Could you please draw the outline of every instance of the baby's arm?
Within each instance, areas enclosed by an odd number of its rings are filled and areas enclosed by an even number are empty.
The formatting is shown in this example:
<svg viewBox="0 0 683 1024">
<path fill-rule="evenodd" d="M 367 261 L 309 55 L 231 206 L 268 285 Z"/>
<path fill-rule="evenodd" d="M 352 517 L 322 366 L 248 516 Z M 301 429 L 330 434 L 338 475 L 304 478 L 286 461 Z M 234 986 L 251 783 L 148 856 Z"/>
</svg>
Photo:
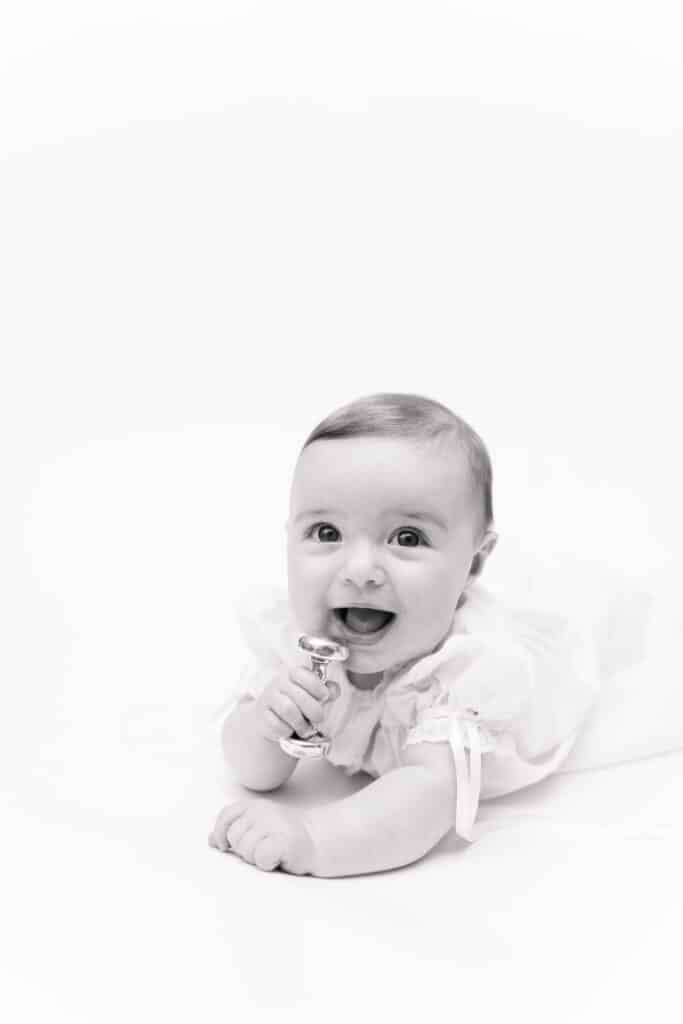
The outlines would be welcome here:
<svg viewBox="0 0 683 1024">
<path fill-rule="evenodd" d="M 303 813 L 303 821 L 315 845 L 315 861 L 311 874 L 321 877 L 335 877 L 373 872 L 399 867 L 420 859 L 448 833 L 455 821 L 456 783 L 455 765 L 449 744 L 424 742 L 406 747 L 404 753 L 405 765 L 388 773 L 348 798 Z"/>
<path fill-rule="evenodd" d="M 256 729 L 253 712 L 255 701 L 250 699 L 238 704 L 226 719 L 222 731 L 222 745 L 225 758 L 239 783 L 249 789 L 260 791 L 272 790 L 277 788 L 291 777 L 298 763 L 296 759 L 285 753 L 277 742 L 264 738 Z"/>
</svg>

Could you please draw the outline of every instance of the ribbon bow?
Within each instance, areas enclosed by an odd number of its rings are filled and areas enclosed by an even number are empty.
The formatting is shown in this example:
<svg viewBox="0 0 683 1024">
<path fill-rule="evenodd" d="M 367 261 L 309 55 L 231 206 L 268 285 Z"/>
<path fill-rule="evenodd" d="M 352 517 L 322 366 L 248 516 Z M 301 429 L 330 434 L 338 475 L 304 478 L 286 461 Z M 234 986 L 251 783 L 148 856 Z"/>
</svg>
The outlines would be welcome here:
<svg viewBox="0 0 683 1024">
<path fill-rule="evenodd" d="M 473 829 L 479 805 L 481 789 L 481 754 L 494 748 L 495 743 L 491 734 L 480 721 L 479 711 L 472 708 L 460 709 L 451 696 L 449 703 L 449 740 L 455 761 L 456 771 L 456 815 L 455 830 L 458 835 L 470 842 L 474 841 Z M 469 749 L 469 760 L 467 755 Z"/>
</svg>

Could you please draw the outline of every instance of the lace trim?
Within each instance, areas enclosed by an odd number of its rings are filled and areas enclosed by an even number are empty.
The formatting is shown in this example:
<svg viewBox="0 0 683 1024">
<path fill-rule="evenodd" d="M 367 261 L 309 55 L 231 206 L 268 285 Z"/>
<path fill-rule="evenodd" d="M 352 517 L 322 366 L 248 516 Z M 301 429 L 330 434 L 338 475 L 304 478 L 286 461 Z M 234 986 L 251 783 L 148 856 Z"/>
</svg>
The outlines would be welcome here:
<svg viewBox="0 0 683 1024">
<path fill-rule="evenodd" d="M 439 742 L 449 739 L 452 731 L 451 721 L 454 715 L 462 721 L 472 722 L 476 726 L 480 736 L 479 745 L 482 752 L 488 752 L 494 750 L 497 745 L 497 738 L 491 730 L 478 721 L 477 713 L 471 710 L 463 712 L 452 712 L 445 708 L 443 712 L 436 714 L 432 713 L 418 718 L 417 724 L 409 731 L 404 745 L 408 745 L 423 742 Z M 467 734 L 464 740 L 464 747 L 469 750 L 469 740 Z"/>
</svg>

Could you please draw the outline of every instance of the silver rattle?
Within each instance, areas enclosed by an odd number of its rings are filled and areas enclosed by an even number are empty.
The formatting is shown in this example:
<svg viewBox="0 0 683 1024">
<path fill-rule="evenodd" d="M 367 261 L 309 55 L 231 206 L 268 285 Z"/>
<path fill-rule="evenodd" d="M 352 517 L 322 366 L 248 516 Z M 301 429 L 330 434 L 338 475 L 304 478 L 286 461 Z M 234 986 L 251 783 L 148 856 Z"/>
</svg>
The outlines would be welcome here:
<svg viewBox="0 0 683 1024">
<path fill-rule="evenodd" d="M 312 669 L 326 687 L 327 695 L 323 702 L 336 699 L 340 692 L 337 684 L 333 680 L 327 681 L 328 664 L 333 661 L 345 661 L 349 656 L 349 650 L 345 645 L 326 638 L 304 634 L 298 638 L 298 648 L 310 655 Z M 278 740 L 281 747 L 287 754 L 299 759 L 323 757 L 328 751 L 330 746 L 330 740 L 312 727 L 312 731 L 305 739 L 296 735 Z"/>
</svg>

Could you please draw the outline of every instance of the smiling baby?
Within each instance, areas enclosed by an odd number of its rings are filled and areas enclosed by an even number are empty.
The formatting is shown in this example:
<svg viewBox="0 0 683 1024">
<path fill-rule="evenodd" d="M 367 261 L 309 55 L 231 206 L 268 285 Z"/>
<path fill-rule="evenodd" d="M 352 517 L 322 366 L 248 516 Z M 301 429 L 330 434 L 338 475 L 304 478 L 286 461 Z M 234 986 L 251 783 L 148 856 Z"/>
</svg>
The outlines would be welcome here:
<svg viewBox="0 0 683 1024">
<path fill-rule="evenodd" d="M 287 536 L 288 598 L 263 609 L 248 638 L 253 657 L 223 725 L 223 754 L 237 781 L 251 791 L 273 791 L 289 779 L 300 761 L 285 751 L 279 741 L 320 731 L 328 740 L 326 758 L 349 774 L 366 771 L 374 780 L 353 796 L 301 812 L 261 797 L 245 798 L 222 809 L 208 841 L 262 869 L 331 877 L 379 871 L 411 863 L 427 854 L 452 828 L 470 842 L 480 799 L 513 791 L 549 775 L 567 757 L 598 694 L 598 676 L 589 641 L 577 623 L 542 609 L 509 606 L 487 591 L 479 577 L 498 540 L 493 518 L 491 461 L 483 441 L 470 426 L 439 402 L 414 394 L 382 393 L 361 398 L 332 413 L 309 435 L 298 457 L 291 487 Z M 296 643 L 302 633 L 344 644 L 348 659 L 329 664 L 327 687 Z"/>
</svg>

